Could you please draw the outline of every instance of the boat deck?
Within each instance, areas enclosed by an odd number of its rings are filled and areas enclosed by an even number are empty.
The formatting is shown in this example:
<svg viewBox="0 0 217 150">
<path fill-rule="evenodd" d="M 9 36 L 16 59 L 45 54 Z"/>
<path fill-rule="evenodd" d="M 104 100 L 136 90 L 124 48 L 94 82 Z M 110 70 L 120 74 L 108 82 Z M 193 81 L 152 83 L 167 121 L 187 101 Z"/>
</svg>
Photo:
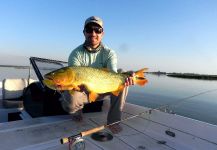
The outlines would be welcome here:
<svg viewBox="0 0 217 150">
<path fill-rule="evenodd" d="M 148 111 L 151 109 L 127 103 L 126 104 L 123 112 L 122 119 L 144 112 L 144 114 L 138 117 L 119 123 L 123 129 L 119 134 L 113 134 L 113 140 L 102 142 L 94 140 L 89 136 L 84 137 L 85 145 L 85 149 L 90 150 L 109 150 L 111 149 L 116 150 L 120 149 L 131 150 L 193 150 L 191 149 L 199 150 L 203 150 L 207 149 L 212 150 L 217 150 L 217 126 L 173 114 L 164 113 L 157 110 Z M 28 117 L 28 114 L 24 110 L 16 108 L 10 109 L 3 108 L 2 103 L 2 94 L 0 90 L 0 148 L 6 150 L 11 150 L 15 149 L 24 150 L 60 150 L 69 149 L 69 144 L 61 144 L 60 139 L 64 137 L 68 137 L 89 129 L 103 125 L 106 123 L 107 114 L 109 106 L 109 101 L 104 101 L 103 110 L 102 112 L 94 113 L 87 113 L 83 114 L 83 121 L 79 122 L 75 122 L 70 115 L 34 118 Z M 22 120 L 7 122 L 7 113 L 11 112 L 20 112 L 24 119 Z M 102 132 L 112 133 L 107 128 Z"/>
<path fill-rule="evenodd" d="M 158 111 L 154 111 L 150 114 L 148 113 L 139 117 L 128 120 L 121 123 L 123 130 L 119 134 L 113 135 L 113 139 L 111 141 L 101 142 L 93 140 L 90 136 L 84 137 L 85 143 L 85 149 L 90 150 L 108 150 L 112 149 L 114 150 L 118 149 L 133 150 L 180 150 L 201 149 L 217 150 L 217 134 L 216 125 L 214 131 L 212 128 L 212 136 L 209 138 L 214 141 L 205 140 L 197 135 L 193 135 L 187 132 L 184 126 L 184 131 L 179 130 L 179 127 L 175 128 L 174 121 L 177 123 L 177 118 L 173 117 L 177 115 L 166 114 Z M 104 111 L 99 113 L 87 113 L 83 115 L 83 122 L 77 122 L 73 121 L 70 115 L 37 118 L 33 119 L 27 119 L 19 121 L 0 123 L 0 148 L 6 150 L 16 149 L 23 150 L 58 150 L 69 149 L 69 144 L 60 144 L 60 138 L 66 137 L 77 134 L 80 132 L 105 124 L 107 115 L 108 103 L 103 108 Z M 149 109 L 135 105 L 126 104 L 123 115 L 123 118 L 143 112 L 147 111 Z M 169 136 L 164 132 L 168 130 L 174 131 L 176 137 Z M 211 132 L 210 125 L 209 125 L 205 132 Z M 107 128 L 104 132 L 110 132 Z M 206 127 L 205 123 L 201 126 Z M 162 120 L 159 122 L 154 120 Z M 167 124 L 163 122 L 166 120 Z M 163 119 L 166 117 L 168 120 Z M 198 129 L 198 126 L 194 127 Z M 179 122 L 180 118 L 178 118 Z"/>
<path fill-rule="evenodd" d="M 74 122 L 69 115 L 65 116 L 45 117 L 33 119 L 28 119 L 23 121 L 7 122 L 9 123 L 0 124 L 0 137 L 1 141 L 0 143 L 0 147 L 5 150 L 18 149 L 53 149 L 57 150 L 64 149 L 68 149 L 68 144 L 61 145 L 59 141 L 63 137 L 67 137 L 71 135 L 77 134 L 82 131 L 86 130 L 105 124 L 106 120 L 107 112 L 103 112 L 101 113 L 94 113 L 84 114 L 83 122 Z M 94 150 L 101 149 L 151 149 L 155 150 L 159 149 L 164 150 L 169 150 L 174 149 L 167 145 L 158 144 L 158 139 L 149 135 L 144 130 L 148 124 L 144 125 L 141 129 L 137 128 L 136 130 L 133 126 L 139 121 L 136 118 L 126 122 L 121 123 L 123 130 L 122 132 L 114 136 L 111 141 L 103 142 L 99 142 L 94 140 L 89 136 L 85 137 L 85 144 L 86 149 Z M 129 116 L 129 113 L 124 113 L 123 118 Z M 106 129 L 107 132 L 111 132 L 110 131 Z M 142 118 L 140 121 L 143 121 Z"/>
</svg>

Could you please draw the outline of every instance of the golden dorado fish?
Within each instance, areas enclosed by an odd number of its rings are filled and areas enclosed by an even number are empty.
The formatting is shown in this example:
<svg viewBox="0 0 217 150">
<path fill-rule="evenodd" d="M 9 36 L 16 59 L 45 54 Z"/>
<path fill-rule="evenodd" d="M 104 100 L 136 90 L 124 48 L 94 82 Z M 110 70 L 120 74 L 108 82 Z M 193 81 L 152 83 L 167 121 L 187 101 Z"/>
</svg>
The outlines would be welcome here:
<svg viewBox="0 0 217 150">
<path fill-rule="evenodd" d="M 108 70 L 96 68 L 88 67 L 75 66 L 71 67 L 65 67 L 51 72 L 45 75 L 44 74 L 44 78 L 43 82 L 46 86 L 54 90 L 60 90 L 60 91 L 64 90 L 81 91 L 81 87 L 84 87 L 89 93 L 89 101 L 92 102 L 96 100 L 98 96 L 98 94 L 101 94 L 110 92 L 114 95 L 118 96 L 120 92 L 124 89 L 125 85 L 125 81 L 128 76 L 129 78 L 129 74 L 125 73 L 121 73 L 109 72 Z M 138 85 L 143 86 L 147 83 L 147 79 L 144 76 L 144 72 L 148 69 L 146 68 L 140 70 L 135 72 L 135 76 L 133 78 L 134 83 Z"/>
</svg>

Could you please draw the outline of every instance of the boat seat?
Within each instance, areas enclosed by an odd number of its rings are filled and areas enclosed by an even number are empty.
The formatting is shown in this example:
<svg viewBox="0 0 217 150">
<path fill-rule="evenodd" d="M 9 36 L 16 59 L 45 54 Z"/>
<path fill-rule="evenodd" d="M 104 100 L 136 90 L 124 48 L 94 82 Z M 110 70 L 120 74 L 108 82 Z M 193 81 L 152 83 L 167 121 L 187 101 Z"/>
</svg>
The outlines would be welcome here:
<svg viewBox="0 0 217 150">
<path fill-rule="evenodd" d="M 3 101 L 2 99 L 3 105 L 3 107 L 8 108 L 22 108 L 23 106 L 23 90 L 31 83 L 35 81 L 36 80 L 30 79 L 28 84 L 28 79 L 19 78 L 21 79 L 4 79 L 2 82 L 2 95 Z"/>
</svg>

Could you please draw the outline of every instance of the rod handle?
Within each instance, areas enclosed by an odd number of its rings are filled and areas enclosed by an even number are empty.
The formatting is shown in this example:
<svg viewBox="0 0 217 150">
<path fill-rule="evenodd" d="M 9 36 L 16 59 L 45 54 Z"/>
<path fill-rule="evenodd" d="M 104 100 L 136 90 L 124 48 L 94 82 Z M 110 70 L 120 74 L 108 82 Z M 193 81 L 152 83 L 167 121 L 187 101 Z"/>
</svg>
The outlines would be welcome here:
<svg viewBox="0 0 217 150">
<path fill-rule="evenodd" d="M 85 131 L 81 132 L 81 136 L 83 137 L 91 134 L 102 130 L 105 129 L 105 125 L 98 127 Z"/>
<path fill-rule="evenodd" d="M 105 129 L 105 125 L 98 127 L 85 131 L 84 131 L 79 134 L 81 138 L 82 137 L 83 137 L 91 134 L 102 130 Z M 65 137 L 60 139 L 60 143 L 63 144 L 69 143 L 69 140 L 74 137 Z M 78 136 L 77 134 L 76 136 Z"/>
<path fill-rule="evenodd" d="M 60 139 L 60 143 L 63 144 L 69 143 L 69 138 L 67 137 Z"/>
</svg>

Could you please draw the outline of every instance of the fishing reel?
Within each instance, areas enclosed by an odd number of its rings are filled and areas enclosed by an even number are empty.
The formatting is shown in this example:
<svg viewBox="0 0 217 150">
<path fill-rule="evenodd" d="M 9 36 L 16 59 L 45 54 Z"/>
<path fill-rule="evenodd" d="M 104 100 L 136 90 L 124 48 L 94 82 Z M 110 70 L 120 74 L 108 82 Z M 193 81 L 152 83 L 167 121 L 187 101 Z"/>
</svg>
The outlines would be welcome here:
<svg viewBox="0 0 217 150">
<path fill-rule="evenodd" d="M 72 150 L 84 150 L 85 148 L 85 142 L 83 138 L 79 137 L 74 139 L 73 138 L 72 143 L 70 141 L 70 146 Z"/>
<path fill-rule="evenodd" d="M 112 140 L 113 136 L 111 134 L 104 132 L 98 132 L 104 129 L 106 125 L 103 125 L 95 128 L 92 128 L 92 129 L 81 132 L 78 134 L 67 137 L 65 137 L 61 139 L 60 138 L 60 143 L 63 144 L 69 143 L 69 150 L 73 149 L 74 150 L 84 150 L 85 148 L 85 143 L 83 138 L 82 140 L 82 137 L 92 134 L 92 136 L 91 136 L 94 140 L 101 141 L 107 141 Z"/>
<path fill-rule="evenodd" d="M 85 148 L 85 143 L 84 139 L 80 136 L 75 136 L 73 137 L 63 138 L 60 140 L 61 144 L 65 144 L 68 143 L 69 145 L 69 150 L 84 150 Z"/>
</svg>

